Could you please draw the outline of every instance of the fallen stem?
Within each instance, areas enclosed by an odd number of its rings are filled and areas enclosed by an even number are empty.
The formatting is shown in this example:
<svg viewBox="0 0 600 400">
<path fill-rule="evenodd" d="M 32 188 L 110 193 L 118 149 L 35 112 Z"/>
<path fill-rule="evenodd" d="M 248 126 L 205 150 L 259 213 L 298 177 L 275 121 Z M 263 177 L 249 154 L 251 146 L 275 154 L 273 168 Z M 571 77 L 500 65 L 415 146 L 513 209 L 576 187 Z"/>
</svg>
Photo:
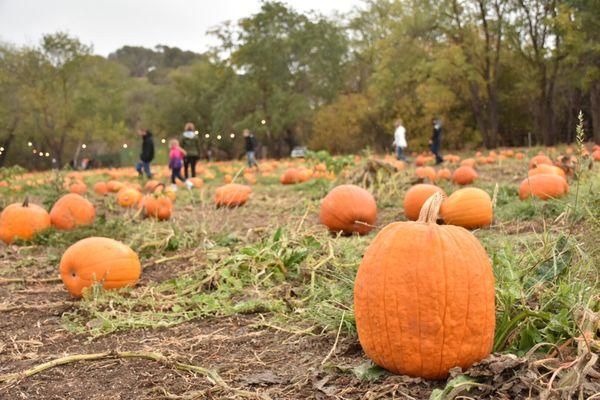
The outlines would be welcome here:
<svg viewBox="0 0 600 400">
<path fill-rule="evenodd" d="M 216 371 L 199 366 L 173 361 L 162 354 L 151 352 L 121 351 L 112 352 L 107 352 L 88 354 L 80 354 L 67 356 L 55 359 L 38 365 L 26 370 L 19 372 L 0 375 L 0 382 L 12 382 L 32 376 L 52 368 L 77 362 L 84 361 L 92 361 L 112 359 L 143 359 L 157 362 L 164 365 L 169 366 L 178 370 L 198 373 L 206 377 L 208 381 L 214 385 L 231 392 L 241 397 L 250 398 L 259 398 L 264 399 L 265 397 L 257 393 L 231 387 L 224 381 Z"/>
</svg>

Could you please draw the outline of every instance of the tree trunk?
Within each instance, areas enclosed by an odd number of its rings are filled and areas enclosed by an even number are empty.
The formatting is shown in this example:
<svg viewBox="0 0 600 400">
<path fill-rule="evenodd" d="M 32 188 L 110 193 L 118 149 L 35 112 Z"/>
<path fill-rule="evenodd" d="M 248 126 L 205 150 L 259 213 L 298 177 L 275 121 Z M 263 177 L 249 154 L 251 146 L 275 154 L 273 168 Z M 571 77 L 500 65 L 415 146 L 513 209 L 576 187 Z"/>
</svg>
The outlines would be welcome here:
<svg viewBox="0 0 600 400">
<path fill-rule="evenodd" d="M 15 137 L 15 132 L 18 125 L 18 118 L 14 118 L 12 123 L 8 129 L 8 135 L 2 144 L 1 147 L 5 148 L 0 155 L 0 167 L 4 166 L 5 161 L 7 158 L 8 152 L 13 141 Z"/>
<path fill-rule="evenodd" d="M 600 144 L 600 82 L 597 81 L 592 84 L 590 88 L 591 117 L 592 121 L 593 140 L 596 144 Z"/>
</svg>

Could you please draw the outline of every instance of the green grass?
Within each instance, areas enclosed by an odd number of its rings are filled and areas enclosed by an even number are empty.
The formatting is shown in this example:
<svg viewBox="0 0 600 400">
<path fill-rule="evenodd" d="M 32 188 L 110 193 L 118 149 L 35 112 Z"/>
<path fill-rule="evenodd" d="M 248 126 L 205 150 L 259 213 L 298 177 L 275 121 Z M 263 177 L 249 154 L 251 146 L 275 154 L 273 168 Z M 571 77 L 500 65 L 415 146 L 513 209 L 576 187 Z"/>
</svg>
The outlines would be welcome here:
<svg viewBox="0 0 600 400">
<path fill-rule="evenodd" d="M 184 220 L 159 223 L 135 218 L 134 213 L 121 210 L 109 199 L 99 200 L 102 211 L 94 225 L 68 232 L 48 231 L 38 236 L 34 243 L 48 248 L 47 263 L 56 263 L 63 250 L 75 241 L 90 236 L 107 236 L 125 242 L 140 254 L 142 260 L 195 252 L 201 255 L 187 272 L 162 282 L 149 282 L 137 288 L 106 292 L 97 287 L 90 289 L 74 309 L 63 316 L 64 323 L 70 330 L 93 337 L 130 329 L 168 327 L 198 318 L 245 314 L 256 315 L 257 325 L 270 324 L 295 332 L 336 332 L 341 323 L 343 335 L 356 335 L 352 304 L 354 279 L 363 254 L 375 235 L 363 237 L 335 237 L 320 229 L 287 221 L 250 234 L 234 225 L 223 225 L 220 219 L 245 213 L 247 209 L 216 211 L 202 205 L 210 201 L 210 193 L 216 181 L 201 191 L 178 193 L 177 207 L 200 207 L 203 211 L 194 223 Z M 600 179 L 597 169 L 582 174 L 566 197 L 545 202 L 535 199 L 520 202 L 515 182 L 498 182 L 494 227 L 474 232 L 486 249 L 492 261 L 496 280 L 497 323 L 495 343 L 496 351 L 523 355 L 535 347 L 561 344 L 570 339 L 581 336 L 588 320 L 583 317 L 600 313 L 599 299 L 600 231 Z M 310 219 L 317 211 L 320 200 L 335 183 L 318 179 L 289 187 L 267 184 L 261 179 L 253 194 L 263 198 L 265 214 L 282 207 L 289 215 L 299 218 L 306 213 Z M 372 189 L 381 209 L 400 209 L 405 191 L 411 184 L 412 170 L 400 172 L 392 177 L 378 176 Z M 32 195 L 50 199 L 58 189 L 50 187 L 31 190 Z M 493 194 L 496 189 L 496 182 L 485 181 L 475 185 Z M 516 233 L 512 226 L 522 223 L 531 223 L 533 228 L 524 227 Z M 447 194 L 456 189 L 455 185 L 444 183 Z M 279 204 L 279 194 L 293 201 Z M 166 264 L 151 268 L 168 268 Z"/>
</svg>

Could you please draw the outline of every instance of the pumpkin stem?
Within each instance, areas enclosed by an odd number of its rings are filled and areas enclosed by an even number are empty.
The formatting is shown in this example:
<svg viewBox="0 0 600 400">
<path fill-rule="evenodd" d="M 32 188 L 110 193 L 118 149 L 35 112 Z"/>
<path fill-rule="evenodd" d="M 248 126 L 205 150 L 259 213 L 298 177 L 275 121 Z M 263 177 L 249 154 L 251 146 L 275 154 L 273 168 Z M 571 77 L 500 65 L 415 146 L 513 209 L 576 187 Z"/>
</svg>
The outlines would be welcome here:
<svg viewBox="0 0 600 400">
<path fill-rule="evenodd" d="M 23 207 L 28 207 L 29 205 L 29 196 L 26 196 L 22 204 Z"/>
<path fill-rule="evenodd" d="M 428 223 L 436 223 L 440 210 L 442 204 L 444 199 L 442 194 L 439 192 L 437 192 L 425 201 L 420 211 L 419 217 L 417 222 Z"/>
</svg>

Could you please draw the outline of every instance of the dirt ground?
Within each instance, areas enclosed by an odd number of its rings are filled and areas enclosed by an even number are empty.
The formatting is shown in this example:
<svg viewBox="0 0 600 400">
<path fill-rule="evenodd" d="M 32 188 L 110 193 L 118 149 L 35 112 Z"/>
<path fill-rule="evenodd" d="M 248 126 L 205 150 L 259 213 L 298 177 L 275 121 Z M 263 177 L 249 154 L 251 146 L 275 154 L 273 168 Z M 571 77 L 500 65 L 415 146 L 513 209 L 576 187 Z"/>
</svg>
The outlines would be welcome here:
<svg viewBox="0 0 600 400">
<path fill-rule="evenodd" d="M 430 382 L 416 378 L 388 374 L 372 367 L 355 337 L 273 324 L 258 313 L 228 317 L 198 318 L 172 327 L 128 330 L 93 338 L 70 331 L 64 325 L 63 314 L 76 309 L 76 300 L 69 296 L 57 276 L 58 257 L 43 246 L 2 247 L 0 253 L 0 375 L 24 371 L 52 360 L 74 355 L 94 355 L 94 359 L 71 362 L 43 370 L 31 376 L 20 376 L 15 380 L 0 383 L 0 399 L 57 400 L 101 399 L 105 400 L 258 398 L 263 399 L 428 399 L 434 389 L 444 389 L 448 381 Z M 235 215 L 227 210 L 211 211 L 212 224 L 233 226 L 249 241 L 257 240 L 283 221 L 290 226 L 314 229 L 318 223 L 315 210 L 305 207 L 298 194 L 289 190 L 285 200 L 276 199 L 272 193 L 258 191 L 253 199 L 256 207 L 238 209 Z M 466 374 L 478 379 L 467 396 L 463 394 L 455 398 L 472 399 L 526 399 L 545 390 L 537 385 L 542 373 L 533 368 L 539 360 L 534 357 L 520 358 L 510 355 L 494 355 L 468 370 Z M 148 261 L 138 288 L 163 282 L 202 267 L 202 254 L 188 249 L 189 257 L 156 265 Z M 201 214 L 198 219 L 207 218 L 206 209 L 189 205 L 175 210 L 174 222 L 185 221 L 193 209 Z M 398 219 L 400 208 L 383 208 L 376 223 L 381 226 Z M 535 230 L 535 226 L 509 225 L 504 228 L 511 234 Z M 168 257 L 172 254 L 158 254 L 153 258 Z M 556 398 L 550 389 L 546 398 Z M 451 378 L 459 375 L 461 371 L 452 371 Z M 593 393 L 600 383 L 585 392 Z"/>
</svg>

